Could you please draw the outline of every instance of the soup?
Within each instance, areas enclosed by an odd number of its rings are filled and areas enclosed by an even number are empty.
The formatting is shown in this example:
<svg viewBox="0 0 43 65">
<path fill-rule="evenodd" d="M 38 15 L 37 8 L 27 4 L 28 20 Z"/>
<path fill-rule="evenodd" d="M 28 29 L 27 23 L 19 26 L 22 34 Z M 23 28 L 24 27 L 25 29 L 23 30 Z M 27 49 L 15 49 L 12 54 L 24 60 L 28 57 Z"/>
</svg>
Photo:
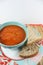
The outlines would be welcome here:
<svg viewBox="0 0 43 65">
<path fill-rule="evenodd" d="M 1 31 L 1 37 L 0 35 L 1 41 L 2 43 L 9 46 L 14 45 L 16 45 L 20 43 L 25 39 L 26 35 L 25 30 L 24 32 L 24 28 L 23 30 L 20 26 L 12 25 L 7 25 L 9 26 L 5 26 Z"/>
</svg>

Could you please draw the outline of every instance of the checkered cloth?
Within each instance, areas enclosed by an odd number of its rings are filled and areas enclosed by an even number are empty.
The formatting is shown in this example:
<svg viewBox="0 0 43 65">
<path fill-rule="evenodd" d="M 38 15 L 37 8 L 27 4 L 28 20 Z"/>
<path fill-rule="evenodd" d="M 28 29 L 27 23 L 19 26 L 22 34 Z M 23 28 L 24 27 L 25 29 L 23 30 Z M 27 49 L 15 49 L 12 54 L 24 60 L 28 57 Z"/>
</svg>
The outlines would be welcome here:
<svg viewBox="0 0 43 65">
<path fill-rule="evenodd" d="M 1 50 L 1 46 L 0 48 L 0 65 L 11 65 L 11 62 L 12 64 L 13 65 L 18 65 L 15 61 L 5 56 L 3 52 Z M 13 61 L 14 62 L 12 62 L 12 61 Z"/>
</svg>

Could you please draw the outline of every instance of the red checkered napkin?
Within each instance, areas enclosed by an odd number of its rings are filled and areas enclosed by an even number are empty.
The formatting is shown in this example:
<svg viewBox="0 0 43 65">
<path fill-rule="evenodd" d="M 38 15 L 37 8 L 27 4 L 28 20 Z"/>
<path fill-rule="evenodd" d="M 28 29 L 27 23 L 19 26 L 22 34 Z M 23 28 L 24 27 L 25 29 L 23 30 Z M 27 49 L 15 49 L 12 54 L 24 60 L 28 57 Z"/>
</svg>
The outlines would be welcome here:
<svg viewBox="0 0 43 65">
<path fill-rule="evenodd" d="M 1 51 L 1 46 L 0 48 L 0 65 L 11 65 L 12 59 L 9 58 L 4 55 Z M 18 65 L 15 61 L 13 64 L 14 65 Z"/>
<path fill-rule="evenodd" d="M 1 46 L 0 49 L 0 65 L 8 65 L 10 62 L 12 60 L 3 55 L 1 51 Z"/>
</svg>

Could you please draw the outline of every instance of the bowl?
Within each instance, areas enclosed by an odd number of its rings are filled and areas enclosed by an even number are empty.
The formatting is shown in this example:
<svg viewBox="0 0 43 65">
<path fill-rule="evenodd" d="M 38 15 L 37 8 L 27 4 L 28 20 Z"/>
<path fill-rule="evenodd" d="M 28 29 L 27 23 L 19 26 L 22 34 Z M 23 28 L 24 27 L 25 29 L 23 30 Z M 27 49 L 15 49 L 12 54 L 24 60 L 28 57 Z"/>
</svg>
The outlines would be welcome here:
<svg viewBox="0 0 43 65">
<path fill-rule="evenodd" d="M 11 25 L 15 25 L 19 26 L 24 29 L 24 30 L 26 34 L 26 36 L 24 40 L 20 43 L 16 45 L 12 45 L 10 46 L 0 43 L 0 46 L 9 47 L 13 47 L 17 48 L 23 46 L 27 40 L 28 38 L 28 31 L 27 27 L 23 24 L 18 22 L 10 21 L 11 22 L 7 22 L 1 25 L 0 26 L 0 30 L 1 30 L 6 26 Z"/>
</svg>

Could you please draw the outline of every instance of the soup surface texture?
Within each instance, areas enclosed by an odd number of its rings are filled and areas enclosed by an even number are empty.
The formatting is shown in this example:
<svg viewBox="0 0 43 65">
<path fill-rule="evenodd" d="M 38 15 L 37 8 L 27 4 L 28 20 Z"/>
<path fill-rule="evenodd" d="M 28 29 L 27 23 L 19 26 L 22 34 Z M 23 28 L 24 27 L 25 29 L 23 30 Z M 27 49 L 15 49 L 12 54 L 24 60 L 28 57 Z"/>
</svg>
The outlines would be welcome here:
<svg viewBox="0 0 43 65">
<path fill-rule="evenodd" d="M 23 30 L 20 26 L 12 25 L 7 25 L 9 26 L 5 26 L 1 31 L 1 36 L 0 34 L 1 41 L 2 43 L 9 46 L 14 45 L 16 45 L 20 43 L 25 39 L 26 35 L 25 30 L 24 32 L 24 28 Z"/>
</svg>

